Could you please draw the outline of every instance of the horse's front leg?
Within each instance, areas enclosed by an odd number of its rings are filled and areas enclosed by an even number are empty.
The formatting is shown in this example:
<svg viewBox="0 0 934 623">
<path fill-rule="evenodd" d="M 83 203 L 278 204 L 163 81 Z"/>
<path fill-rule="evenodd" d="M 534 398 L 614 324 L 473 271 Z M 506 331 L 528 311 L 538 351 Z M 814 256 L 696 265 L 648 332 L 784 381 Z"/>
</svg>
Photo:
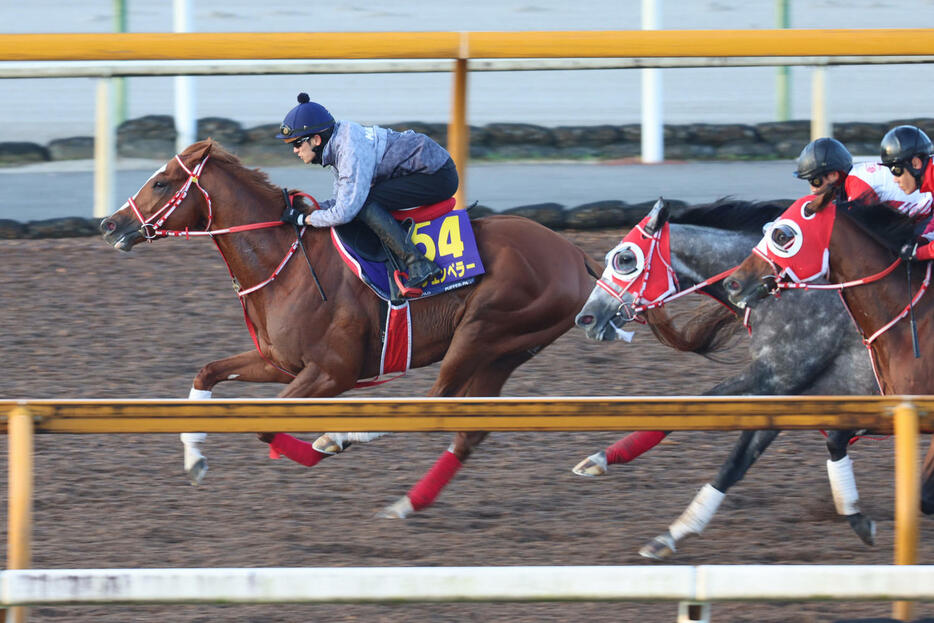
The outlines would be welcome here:
<svg viewBox="0 0 934 623">
<path fill-rule="evenodd" d="M 234 380 L 246 382 L 269 382 L 288 383 L 292 378 L 265 361 L 257 350 L 252 350 L 209 363 L 200 370 L 193 381 L 188 399 L 211 399 L 212 389 L 220 382 Z M 184 448 L 184 469 L 191 483 L 195 486 L 202 481 L 208 470 L 208 465 L 202 451 L 202 445 L 206 439 L 206 432 L 187 432 L 180 435 Z"/>
<path fill-rule="evenodd" d="M 335 396 L 353 388 L 356 383 L 358 367 L 355 368 L 352 361 L 345 361 L 341 366 L 328 371 L 313 363 L 308 364 L 279 394 L 279 398 L 325 397 Z M 324 452 L 317 449 L 311 444 L 286 433 L 266 433 L 257 433 L 258 438 L 269 445 L 270 456 L 275 459 L 284 456 L 298 463 L 309 467 L 317 464 L 321 459 L 331 456 L 334 452 Z"/>
</svg>

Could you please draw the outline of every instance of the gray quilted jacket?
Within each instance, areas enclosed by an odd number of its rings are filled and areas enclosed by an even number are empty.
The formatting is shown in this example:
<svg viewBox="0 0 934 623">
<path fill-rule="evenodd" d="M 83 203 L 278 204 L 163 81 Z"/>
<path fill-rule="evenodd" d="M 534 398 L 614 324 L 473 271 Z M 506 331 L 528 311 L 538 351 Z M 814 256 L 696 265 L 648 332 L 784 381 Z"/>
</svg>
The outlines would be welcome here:
<svg viewBox="0 0 934 623">
<path fill-rule="evenodd" d="M 317 227 L 328 227 L 349 222 L 359 213 L 373 185 L 385 180 L 416 173 L 434 173 L 444 165 L 450 157 L 449 153 L 429 137 L 410 130 L 399 132 L 377 126 L 365 126 L 349 121 L 338 121 L 321 157 L 322 165 L 331 167 L 335 176 L 334 197 L 320 204 L 321 209 L 311 213 L 307 219 L 310 224 Z"/>
</svg>

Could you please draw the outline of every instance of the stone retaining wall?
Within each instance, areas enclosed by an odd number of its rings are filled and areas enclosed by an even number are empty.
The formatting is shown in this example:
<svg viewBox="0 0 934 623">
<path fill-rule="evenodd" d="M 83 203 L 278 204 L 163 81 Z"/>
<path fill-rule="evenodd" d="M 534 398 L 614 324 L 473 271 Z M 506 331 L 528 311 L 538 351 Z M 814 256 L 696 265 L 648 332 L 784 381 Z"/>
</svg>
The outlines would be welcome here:
<svg viewBox="0 0 934 623">
<path fill-rule="evenodd" d="M 501 212 L 524 216 L 555 230 L 578 230 L 619 228 L 621 233 L 639 222 L 654 205 L 654 201 L 630 204 L 617 200 L 604 200 L 569 208 L 557 203 L 545 203 L 520 206 Z M 29 239 L 97 236 L 99 219 L 74 217 L 25 222 L 0 219 L 0 239 Z M 697 206 L 678 200 L 668 200 L 671 207 L 671 218 L 673 222 L 690 222 L 690 218 L 681 217 Z M 477 218 L 493 213 L 492 209 L 482 206 L 477 206 L 470 209 L 471 218 Z M 793 199 L 782 199 L 768 202 L 786 207 L 792 203 Z"/>
<path fill-rule="evenodd" d="M 640 124 L 546 127 L 521 123 L 494 123 L 470 129 L 470 157 L 481 160 L 552 159 L 619 159 L 635 157 L 640 153 L 641 129 Z M 664 129 L 666 160 L 723 160 L 795 158 L 810 138 L 810 122 L 806 120 L 755 124 L 700 124 L 666 125 Z M 296 158 L 274 135 L 279 131 L 276 123 L 246 129 L 231 119 L 210 117 L 198 120 L 197 133 L 198 139 L 212 137 L 250 166 L 296 165 Z M 125 121 L 117 130 L 117 152 L 120 157 L 167 159 L 175 154 L 176 132 L 172 116 L 154 115 Z M 0 142 L 0 167 L 48 161 L 93 158 L 93 137 L 80 136 L 54 140 L 47 145 L 25 142 Z M 907 123 L 918 125 L 934 137 L 934 118 L 896 120 L 882 123 L 854 122 L 833 124 L 833 135 L 846 144 L 853 154 L 877 155 L 882 135 L 892 126 Z M 428 134 L 443 145 L 447 142 L 447 124 L 403 122 L 387 125 L 396 130 L 413 129 Z"/>
</svg>

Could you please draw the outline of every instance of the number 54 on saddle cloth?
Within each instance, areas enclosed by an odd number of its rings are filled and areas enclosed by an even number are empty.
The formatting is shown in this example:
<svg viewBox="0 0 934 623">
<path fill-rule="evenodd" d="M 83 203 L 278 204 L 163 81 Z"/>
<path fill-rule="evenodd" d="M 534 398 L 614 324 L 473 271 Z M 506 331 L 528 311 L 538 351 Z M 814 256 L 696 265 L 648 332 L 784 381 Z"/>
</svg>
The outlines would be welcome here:
<svg viewBox="0 0 934 623">
<path fill-rule="evenodd" d="M 411 339 L 409 301 L 432 296 L 473 284 L 484 272 L 470 220 L 465 210 L 453 210 L 454 199 L 441 203 L 393 213 L 398 220 L 412 219 L 414 224 L 411 230 L 412 241 L 420 246 L 425 255 L 443 269 L 443 275 L 423 286 L 421 295 L 415 299 L 402 298 L 391 277 L 395 269 L 394 263 L 373 233 L 366 227 L 355 221 L 331 229 L 331 238 L 341 257 L 350 269 L 380 298 L 388 304 L 383 331 L 383 341 L 379 377 L 358 381 L 358 387 L 381 383 L 405 374 L 411 361 Z M 391 378 L 383 378 L 383 374 L 392 374 Z"/>
</svg>

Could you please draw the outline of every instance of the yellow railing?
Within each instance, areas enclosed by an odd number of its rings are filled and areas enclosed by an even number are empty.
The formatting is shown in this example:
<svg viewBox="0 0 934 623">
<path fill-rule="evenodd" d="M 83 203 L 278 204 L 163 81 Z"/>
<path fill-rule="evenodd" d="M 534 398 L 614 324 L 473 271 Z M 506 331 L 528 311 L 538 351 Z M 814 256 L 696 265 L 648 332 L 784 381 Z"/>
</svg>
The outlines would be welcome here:
<svg viewBox="0 0 934 623">
<path fill-rule="evenodd" d="M 167 33 L 0 34 L 0 61 L 175 60 L 222 59 L 454 59 L 451 116 L 448 131 L 448 148 L 461 174 L 461 185 L 456 196 L 458 205 L 465 206 L 469 142 L 467 118 L 467 59 L 775 57 L 903 57 L 934 55 L 934 29 L 776 29 L 768 30 L 676 30 L 480 32 Z M 99 162 L 100 188 L 105 188 L 110 175 Z M 97 217 L 109 213 L 102 198 L 94 203 Z M 99 128 L 98 141 L 107 135 Z"/>
<path fill-rule="evenodd" d="M 336 430 L 349 431 L 577 431 L 646 430 L 867 429 L 896 435 L 896 507 L 895 564 L 917 563 L 920 468 L 918 447 L 920 431 L 934 432 L 934 396 L 851 396 L 843 397 L 803 396 L 795 397 L 482 398 L 332 399 L 258 400 L 0 400 L 0 432 L 9 436 L 8 569 L 30 569 L 33 472 L 33 433 L 138 433 L 201 432 L 240 433 L 268 430 L 287 432 Z M 910 619 L 911 604 L 897 603 L 896 618 Z"/>
<path fill-rule="evenodd" d="M 174 33 L 0 34 L 0 60 L 138 60 L 193 59 L 298 59 L 555 58 L 812 56 L 909 56 L 934 54 L 932 29 L 720 30 L 460 32 Z"/>
</svg>

